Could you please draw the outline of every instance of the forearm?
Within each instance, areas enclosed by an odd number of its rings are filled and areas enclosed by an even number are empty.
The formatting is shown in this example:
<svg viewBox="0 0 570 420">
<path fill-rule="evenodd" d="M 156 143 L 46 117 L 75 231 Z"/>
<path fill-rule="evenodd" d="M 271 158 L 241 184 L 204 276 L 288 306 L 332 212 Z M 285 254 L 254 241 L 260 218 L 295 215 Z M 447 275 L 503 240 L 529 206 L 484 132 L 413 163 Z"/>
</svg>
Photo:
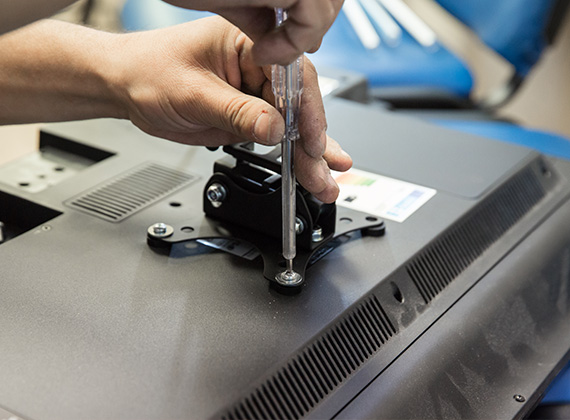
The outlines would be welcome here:
<svg viewBox="0 0 570 420">
<path fill-rule="evenodd" d="M 115 67 L 113 62 L 115 58 L 112 49 L 118 35 L 98 31 L 67 23 L 47 19 L 0 37 L 0 124 L 6 124 L 73 120 L 102 117 L 126 117 L 114 93 L 110 75 Z"/>
</svg>

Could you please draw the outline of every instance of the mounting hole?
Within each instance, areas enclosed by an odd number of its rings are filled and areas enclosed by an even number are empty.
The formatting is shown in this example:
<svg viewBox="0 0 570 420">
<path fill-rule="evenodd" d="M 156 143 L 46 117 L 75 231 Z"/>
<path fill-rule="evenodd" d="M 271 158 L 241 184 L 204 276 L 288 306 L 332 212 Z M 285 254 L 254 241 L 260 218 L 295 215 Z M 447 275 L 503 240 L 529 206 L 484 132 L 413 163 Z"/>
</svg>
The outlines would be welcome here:
<svg viewBox="0 0 570 420">
<path fill-rule="evenodd" d="M 343 217 L 339 219 L 340 222 L 348 224 L 349 223 L 353 222 L 353 220 L 351 218 L 347 217 Z"/>
<path fill-rule="evenodd" d="M 366 219 L 367 221 L 372 222 L 378 221 L 378 218 L 376 217 L 371 216 L 367 216 Z"/>
<path fill-rule="evenodd" d="M 54 168 L 54 171 L 61 172 L 65 171 L 65 167 L 59 166 L 58 166 Z"/>
<path fill-rule="evenodd" d="M 391 282 L 392 293 L 395 299 L 400 303 L 404 303 L 404 297 L 400 289 L 395 282 Z"/>
<path fill-rule="evenodd" d="M 551 177 L 551 173 L 550 171 L 544 162 L 542 162 L 540 166 L 540 168 L 542 175 L 548 178 Z"/>
<path fill-rule="evenodd" d="M 30 183 L 26 182 L 20 182 L 18 185 L 21 187 L 26 187 L 30 186 Z"/>
<path fill-rule="evenodd" d="M 171 202 L 168 204 L 172 207 L 181 207 L 182 205 L 182 203 L 178 202 Z"/>
<path fill-rule="evenodd" d="M 186 233 L 190 233 L 194 231 L 194 228 L 193 228 L 189 226 L 185 226 L 181 228 L 181 231 Z"/>
</svg>

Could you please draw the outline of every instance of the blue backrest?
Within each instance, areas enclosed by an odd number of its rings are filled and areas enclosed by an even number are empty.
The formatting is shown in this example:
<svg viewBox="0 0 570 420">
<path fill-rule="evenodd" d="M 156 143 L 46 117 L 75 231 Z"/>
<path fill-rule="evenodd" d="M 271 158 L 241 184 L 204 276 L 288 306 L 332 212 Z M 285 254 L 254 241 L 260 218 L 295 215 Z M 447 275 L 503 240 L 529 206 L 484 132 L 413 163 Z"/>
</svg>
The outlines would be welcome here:
<svg viewBox="0 0 570 420">
<path fill-rule="evenodd" d="M 549 23 L 556 0 L 437 0 L 445 9 L 472 29 L 484 43 L 504 57 L 512 64 L 519 75 L 525 76 L 538 60 L 547 43 L 546 30 Z"/>
</svg>

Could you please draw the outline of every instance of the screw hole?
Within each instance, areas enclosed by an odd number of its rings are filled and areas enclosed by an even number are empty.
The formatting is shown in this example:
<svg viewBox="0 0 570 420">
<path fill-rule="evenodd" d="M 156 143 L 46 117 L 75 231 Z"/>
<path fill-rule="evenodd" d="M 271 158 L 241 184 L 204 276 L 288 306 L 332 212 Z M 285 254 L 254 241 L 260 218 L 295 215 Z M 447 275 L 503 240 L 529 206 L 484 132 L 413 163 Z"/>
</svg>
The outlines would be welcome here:
<svg viewBox="0 0 570 420">
<path fill-rule="evenodd" d="M 30 183 L 26 182 L 20 182 L 18 185 L 21 187 L 26 187 L 30 186 Z"/>
<path fill-rule="evenodd" d="M 348 223 L 346 224 L 353 222 L 353 220 L 351 218 L 347 217 L 343 217 L 338 220 L 343 223 Z"/>
<path fill-rule="evenodd" d="M 183 205 L 179 202 L 171 202 L 168 204 L 172 207 L 180 207 Z"/>
<path fill-rule="evenodd" d="M 63 172 L 65 169 L 65 167 L 57 166 L 59 167 L 55 167 L 54 170 L 55 171 L 59 172 Z"/>
<path fill-rule="evenodd" d="M 186 233 L 190 233 L 194 231 L 194 228 L 187 226 L 185 226 L 181 228 L 181 231 Z"/>
<path fill-rule="evenodd" d="M 376 217 L 371 216 L 367 216 L 366 219 L 366 220 L 370 222 L 374 222 L 378 220 L 378 218 Z"/>
<path fill-rule="evenodd" d="M 391 282 L 392 292 L 393 295 L 396 300 L 400 303 L 404 303 L 404 297 L 400 289 L 395 282 Z"/>
<path fill-rule="evenodd" d="M 526 401 L 526 399 L 523 395 L 517 394 L 512 397 L 517 401 L 517 402 L 522 403 Z"/>
</svg>

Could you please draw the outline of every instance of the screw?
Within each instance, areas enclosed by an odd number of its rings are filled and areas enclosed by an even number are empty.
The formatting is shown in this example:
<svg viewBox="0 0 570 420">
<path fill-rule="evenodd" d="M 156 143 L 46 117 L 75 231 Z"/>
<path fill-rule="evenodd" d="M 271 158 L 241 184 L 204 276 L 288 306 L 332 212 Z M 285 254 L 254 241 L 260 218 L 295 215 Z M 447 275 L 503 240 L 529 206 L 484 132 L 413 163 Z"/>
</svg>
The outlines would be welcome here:
<svg viewBox="0 0 570 420">
<path fill-rule="evenodd" d="M 286 270 L 279 273 L 275 276 L 275 280 L 276 280 L 278 284 L 285 286 L 296 286 L 300 285 L 303 281 L 302 276 L 298 273 L 292 270 Z"/>
<path fill-rule="evenodd" d="M 526 401 L 526 399 L 523 395 L 517 394 L 512 397 L 517 401 L 517 402 L 522 403 Z"/>
<path fill-rule="evenodd" d="M 212 204 L 216 208 L 220 207 L 225 199 L 227 195 L 227 191 L 225 187 L 221 184 L 217 183 L 214 183 L 208 187 L 206 194 L 208 199 Z"/>
<path fill-rule="evenodd" d="M 164 223 L 155 223 L 155 224 L 149 227 L 147 231 L 149 235 L 155 238 L 164 238 L 168 237 L 172 235 L 174 230 L 173 230 L 172 226 L 168 225 Z"/>
<path fill-rule="evenodd" d="M 305 225 L 302 219 L 298 217 L 296 217 L 295 229 L 297 235 L 301 234 L 305 229 Z"/>
<path fill-rule="evenodd" d="M 319 226 L 315 226 L 315 227 L 312 232 L 312 242 L 321 242 L 324 238 L 322 228 Z"/>
<path fill-rule="evenodd" d="M 153 232 L 158 235 L 160 235 L 166 233 L 167 227 L 168 226 L 164 223 L 158 223 L 154 225 L 153 226 Z"/>
</svg>

